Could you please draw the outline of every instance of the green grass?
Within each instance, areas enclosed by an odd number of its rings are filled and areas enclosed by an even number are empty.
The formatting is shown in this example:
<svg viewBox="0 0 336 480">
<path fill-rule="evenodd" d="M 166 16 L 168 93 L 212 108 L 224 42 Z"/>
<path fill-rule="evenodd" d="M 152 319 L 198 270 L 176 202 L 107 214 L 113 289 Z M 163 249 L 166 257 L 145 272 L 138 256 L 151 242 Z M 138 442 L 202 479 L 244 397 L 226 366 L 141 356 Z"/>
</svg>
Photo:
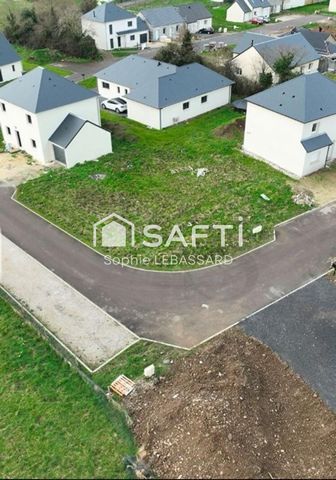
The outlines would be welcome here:
<svg viewBox="0 0 336 480">
<path fill-rule="evenodd" d="M 89 77 L 82 80 L 78 84 L 88 89 L 93 89 L 97 88 L 97 78 L 95 77 Z"/>
<path fill-rule="evenodd" d="M 321 14 L 326 13 L 330 14 L 329 13 L 328 11 L 329 1 L 324 1 L 322 2 L 305 5 L 300 7 L 292 8 L 288 10 L 282 12 L 278 15 L 291 14 L 314 14 L 315 10 L 320 10 Z"/>
<path fill-rule="evenodd" d="M 105 390 L 118 375 L 123 374 L 134 380 L 138 379 L 143 376 L 144 368 L 152 364 L 155 364 L 155 370 L 157 375 L 162 375 L 167 372 L 170 364 L 164 363 L 164 360 L 168 360 L 173 361 L 180 356 L 188 353 L 184 350 L 146 341 L 140 341 L 130 347 L 124 352 L 106 366 L 93 375 L 93 380 Z"/>
<path fill-rule="evenodd" d="M 123 457 L 129 454 L 133 455 L 136 449 L 132 436 L 120 411 L 97 396 L 93 391 L 49 346 L 22 318 L 0 297 L 0 334 L 1 338 L 0 361 L 0 373 L 1 377 L 0 390 L 1 404 L 0 427 L 0 478 L 126 478 L 126 473 L 123 466 Z"/>
<path fill-rule="evenodd" d="M 150 259 L 149 268 L 170 268 L 160 264 L 163 254 L 185 256 L 197 253 L 205 257 L 209 255 L 237 255 L 272 238 L 274 225 L 304 211 L 304 207 L 295 205 L 291 200 L 292 192 L 285 176 L 264 163 L 251 158 L 240 152 L 241 135 L 217 137 L 214 130 L 242 116 L 231 108 L 222 108 L 199 117 L 189 122 L 160 131 L 152 130 L 122 117 L 106 112 L 101 113 L 105 125 L 113 129 L 114 153 L 101 158 L 98 162 L 89 162 L 69 170 L 57 169 L 20 186 L 18 192 L 18 199 L 34 210 L 91 246 L 93 224 L 114 211 L 136 224 L 136 248 L 99 249 L 102 253 L 122 257 L 126 256 L 143 255 Z M 160 224 L 165 243 L 174 224 L 179 224 L 189 244 L 191 240 L 191 224 L 234 224 L 234 229 L 227 234 L 226 247 L 221 249 L 218 231 L 210 229 L 209 238 L 200 243 L 196 249 L 189 245 L 185 247 L 179 243 L 171 243 L 170 247 L 149 248 L 142 245 L 142 228 L 149 224 Z M 238 216 L 244 217 L 245 226 L 244 247 L 237 247 Z M 205 177 L 197 178 L 195 170 L 205 167 L 210 171 Z M 263 232 L 257 236 L 251 234 L 252 227 L 263 224 Z M 96 181 L 90 177 L 98 172 L 107 175 L 104 180 Z M 264 193 L 272 200 L 268 203 L 259 196 Z M 159 255 L 159 265 L 154 265 L 154 259 Z M 173 268 L 186 268 L 183 264 Z"/>
<path fill-rule="evenodd" d="M 137 49 L 121 49 L 119 50 L 114 50 L 111 52 L 113 57 L 119 58 L 123 58 L 133 54 L 135 54 L 139 53 L 139 50 Z"/>
<path fill-rule="evenodd" d="M 73 73 L 71 70 L 50 64 L 59 61 L 63 58 L 55 52 L 51 52 L 47 49 L 33 50 L 20 46 L 16 46 L 16 50 L 22 59 L 23 67 L 24 71 L 28 72 L 39 66 L 42 66 L 47 69 L 59 75 L 64 77 L 72 75 Z"/>
</svg>

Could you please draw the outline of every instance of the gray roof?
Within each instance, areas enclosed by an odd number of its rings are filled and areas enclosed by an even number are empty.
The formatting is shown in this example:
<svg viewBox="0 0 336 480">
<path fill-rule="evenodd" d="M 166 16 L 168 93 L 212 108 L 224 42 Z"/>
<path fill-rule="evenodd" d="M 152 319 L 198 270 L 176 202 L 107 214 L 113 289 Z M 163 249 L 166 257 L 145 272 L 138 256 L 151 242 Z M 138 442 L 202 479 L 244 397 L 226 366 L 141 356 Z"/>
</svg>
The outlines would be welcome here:
<svg viewBox="0 0 336 480">
<path fill-rule="evenodd" d="M 251 4 L 252 8 L 265 8 L 270 7 L 270 2 L 269 4 L 268 0 L 249 0 L 247 1 Z"/>
<path fill-rule="evenodd" d="M 23 76 L 0 88 L 0 99 L 18 106 L 32 113 L 37 113 L 84 100 L 99 96 L 94 92 L 86 89 L 42 67 L 38 67 Z"/>
<path fill-rule="evenodd" d="M 82 18 L 92 21 L 102 23 L 111 22 L 121 20 L 134 18 L 136 16 L 128 11 L 116 5 L 112 2 L 108 2 L 101 5 L 83 15 Z"/>
<path fill-rule="evenodd" d="M 332 145 L 333 143 L 329 136 L 325 133 L 324 134 L 316 135 L 312 137 L 302 140 L 301 143 L 305 149 L 308 153 L 321 149 L 328 146 Z"/>
<path fill-rule="evenodd" d="M 127 98 L 155 108 L 163 108 L 215 90 L 232 85 L 234 82 L 208 68 L 197 63 L 193 64 L 177 67 L 175 73 L 155 78 L 150 78 L 137 88 L 133 89 L 126 97 Z"/>
<path fill-rule="evenodd" d="M 246 0 L 237 0 L 233 3 L 237 3 L 238 5 L 244 13 L 248 13 L 252 11 L 252 8 L 244 1 Z"/>
<path fill-rule="evenodd" d="M 117 62 L 102 70 L 95 75 L 99 79 L 109 81 L 130 88 L 135 88 L 140 85 L 143 85 L 145 82 L 176 72 L 177 67 L 173 65 L 151 59 L 148 59 L 138 55 L 131 55 Z"/>
<path fill-rule="evenodd" d="M 279 84 L 264 91 L 247 98 L 247 101 L 288 117 L 303 123 L 307 123 L 332 115 L 336 115 L 336 82 L 331 80 L 317 72 L 312 74 L 302 75 L 286 82 Z"/>
<path fill-rule="evenodd" d="M 9 42 L 6 38 L 3 33 L 0 32 L 0 66 L 2 66 L 6 65 L 20 61 L 20 58 L 15 49 Z"/>
<path fill-rule="evenodd" d="M 252 46 L 252 44 L 255 45 L 274 39 L 274 37 L 269 36 L 261 34 L 251 32 L 248 32 L 244 33 L 241 39 L 235 47 L 234 46 L 233 52 L 237 54 L 241 53 Z"/>
<path fill-rule="evenodd" d="M 72 114 L 68 114 L 67 116 L 53 134 L 49 139 L 50 142 L 59 146 L 63 148 L 67 148 L 67 147 L 79 132 L 82 128 L 85 125 L 86 121 Z"/>
<path fill-rule="evenodd" d="M 281 54 L 292 52 L 294 55 L 292 66 L 299 66 L 319 59 L 320 56 L 305 38 L 299 33 L 274 39 L 254 45 L 254 47 L 262 57 L 268 65 L 272 67 Z"/>
<path fill-rule="evenodd" d="M 152 27 L 157 27 L 169 25 L 180 24 L 184 24 L 184 19 L 181 15 L 176 7 L 172 6 L 168 6 L 166 7 L 161 7 L 143 10 L 139 13 L 141 13 L 148 24 Z"/>
<path fill-rule="evenodd" d="M 306 28 L 294 28 L 290 34 L 297 33 L 301 33 L 304 37 L 316 51 L 318 53 L 324 55 L 328 55 L 335 52 L 335 45 L 329 42 L 328 40 L 331 36 L 330 33 L 311 30 Z"/>
<path fill-rule="evenodd" d="M 186 23 L 193 23 L 198 21 L 199 20 L 211 18 L 212 16 L 211 14 L 204 5 L 205 4 L 197 3 L 193 3 L 191 4 L 181 5 L 177 7 L 180 14 L 184 19 Z"/>
<path fill-rule="evenodd" d="M 140 18 L 138 17 L 136 18 L 137 22 L 136 28 L 122 31 L 118 31 L 117 34 L 120 35 L 126 34 L 130 34 L 138 32 L 143 32 L 148 31 L 148 28 L 146 22 L 145 22 Z"/>
</svg>

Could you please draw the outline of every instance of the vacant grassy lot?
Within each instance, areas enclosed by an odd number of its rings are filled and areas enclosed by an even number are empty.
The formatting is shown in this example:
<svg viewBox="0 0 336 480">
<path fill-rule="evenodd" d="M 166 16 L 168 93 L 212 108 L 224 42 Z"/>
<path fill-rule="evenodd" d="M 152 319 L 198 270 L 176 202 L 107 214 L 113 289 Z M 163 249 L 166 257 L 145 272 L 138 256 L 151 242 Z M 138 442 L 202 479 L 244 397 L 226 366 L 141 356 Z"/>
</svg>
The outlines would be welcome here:
<svg viewBox="0 0 336 480">
<path fill-rule="evenodd" d="M 125 478 L 126 474 L 123 465 L 123 457 L 135 452 L 135 445 L 121 413 L 107 405 L 95 395 L 90 387 L 65 363 L 58 357 L 45 341 L 38 337 L 34 330 L 23 321 L 4 300 L 0 297 L 0 336 L 1 340 L 0 359 L 1 386 L 0 391 L 1 406 L 0 425 L 0 478 Z"/>
<path fill-rule="evenodd" d="M 317 10 L 319 10 L 321 14 L 322 13 L 328 13 L 328 11 L 329 1 L 321 1 L 323 2 L 309 4 L 299 7 L 289 9 L 291 10 L 287 10 L 284 12 L 282 12 L 282 16 L 285 13 L 286 15 L 291 13 L 296 14 L 312 14 Z"/>
<path fill-rule="evenodd" d="M 209 113 L 184 124 L 178 125 L 162 131 L 155 131 L 111 113 L 103 112 L 104 126 L 113 130 L 114 153 L 102 158 L 97 162 L 90 162 L 69 170 L 59 169 L 22 185 L 18 192 L 18 198 L 28 206 L 92 246 L 93 224 L 114 212 L 134 222 L 136 226 L 136 248 L 123 248 L 113 249 L 113 256 L 146 255 L 153 262 L 155 256 L 164 254 L 185 256 L 194 254 L 209 255 L 237 255 L 271 238 L 275 224 L 303 211 L 303 207 L 295 205 L 291 200 L 292 192 L 285 176 L 263 163 L 248 157 L 240 152 L 241 132 L 234 127 L 223 133 L 223 127 L 242 115 L 227 107 Z M 161 225 L 164 244 L 174 224 L 179 225 L 189 244 L 191 239 L 191 226 L 197 224 L 212 224 L 234 225 L 233 229 L 227 233 L 226 248 L 221 248 L 219 232 L 209 228 L 209 238 L 200 242 L 197 249 L 173 241 L 169 247 L 150 248 L 142 245 L 144 226 L 153 224 Z M 238 225 L 240 215 L 245 221 L 245 240 L 243 248 L 238 247 Z M 263 224 L 263 232 L 256 236 L 251 233 L 253 226 Z M 203 177 L 196 177 L 197 168 L 208 168 L 208 173 Z M 93 176 L 99 173 L 107 176 L 97 181 Z M 263 193 L 270 197 L 270 202 L 260 198 Z M 112 254 L 111 250 L 100 248 L 103 253 Z"/>
</svg>

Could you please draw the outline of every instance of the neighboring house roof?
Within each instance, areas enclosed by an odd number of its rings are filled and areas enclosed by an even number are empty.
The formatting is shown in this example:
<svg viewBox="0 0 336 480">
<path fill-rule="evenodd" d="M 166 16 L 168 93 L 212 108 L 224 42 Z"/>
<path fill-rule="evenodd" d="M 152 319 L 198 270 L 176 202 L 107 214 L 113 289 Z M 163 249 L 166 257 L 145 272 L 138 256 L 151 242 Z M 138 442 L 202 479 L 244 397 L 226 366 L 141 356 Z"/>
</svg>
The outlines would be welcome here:
<svg viewBox="0 0 336 480">
<path fill-rule="evenodd" d="M 252 11 L 252 8 L 244 1 L 246 0 L 237 0 L 233 3 L 236 3 L 241 9 L 244 13 L 248 13 Z M 231 7 L 233 5 L 232 3 Z M 229 8 L 231 8 L 230 6 Z"/>
<path fill-rule="evenodd" d="M 199 20 L 211 18 L 212 16 L 211 14 L 204 5 L 205 4 L 197 3 L 193 3 L 191 4 L 181 5 L 177 7 L 178 10 L 180 14 L 184 19 L 186 23 L 193 23 L 198 21 Z"/>
<path fill-rule="evenodd" d="M 82 128 L 85 125 L 86 121 L 72 114 L 68 114 L 66 117 L 49 139 L 50 142 L 65 149 L 71 142 L 79 132 Z"/>
<path fill-rule="evenodd" d="M 194 62 L 193 64 L 177 67 L 175 73 L 155 78 L 148 77 L 148 81 L 138 87 L 132 90 L 125 98 L 156 108 L 163 108 L 215 90 L 232 85 L 234 82 L 208 68 Z"/>
<path fill-rule="evenodd" d="M 247 101 L 288 117 L 303 123 L 307 123 L 325 117 L 332 115 L 336 115 L 336 82 L 331 80 L 317 72 L 312 74 L 302 75 L 286 82 L 279 84 L 264 91 L 247 98 Z"/>
<path fill-rule="evenodd" d="M 329 136 L 325 133 L 318 135 L 302 140 L 301 143 L 305 149 L 307 153 L 309 153 L 320 149 L 329 146 L 333 144 L 333 143 Z"/>
<path fill-rule="evenodd" d="M 86 89 L 42 67 L 38 67 L 23 76 L 0 88 L 0 99 L 18 106 L 32 113 L 37 113 L 84 100 L 98 96 L 95 92 Z"/>
<path fill-rule="evenodd" d="M 95 76 L 100 79 L 115 83 L 130 88 L 134 88 L 139 85 L 142 85 L 143 83 L 168 74 L 175 73 L 177 67 L 167 63 L 157 61 L 152 59 L 148 59 L 137 55 L 131 55 L 123 59 L 98 72 Z"/>
<path fill-rule="evenodd" d="M 253 11 L 254 8 L 267 8 L 271 6 L 268 0 L 237 0 L 233 3 L 236 3 L 241 9 L 244 13 L 248 13 L 252 11 Z"/>
<path fill-rule="evenodd" d="M 120 35 L 126 34 L 130 34 L 138 32 L 148 31 L 148 28 L 146 22 L 144 22 L 141 18 L 137 17 L 137 24 L 136 28 L 122 31 L 118 31 L 117 34 Z"/>
<path fill-rule="evenodd" d="M 319 59 L 320 56 L 305 38 L 299 33 L 274 39 L 254 45 L 254 47 L 269 66 L 272 67 L 281 54 L 292 52 L 294 55 L 292 66 L 299 66 Z"/>
<path fill-rule="evenodd" d="M 318 53 L 324 55 L 328 55 L 332 54 L 336 52 L 336 45 L 328 40 L 331 36 L 330 33 L 310 30 L 305 28 L 294 28 L 290 34 L 301 33 L 304 37 L 316 51 Z"/>
<path fill-rule="evenodd" d="M 257 44 L 266 42 L 267 41 L 272 40 L 275 38 L 270 36 L 256 33 L 249 32 L 245 32 L 238 44 L 233 48 L 233 53 L 239 54 L 249 48 L 253 45 L 257 45 Z"/>
<path fill-rule="evenodd" d="M 141 13 L 148 24 L 152 27 L 157 27 L 169 25 L 180 24 L 185 22 L 184 18 L 181 15 L 176 7 L 170 6 L 162 7 L 142 10 Z"/>
<path fill-rule="evenodd" d="M 121 20 L 134 18 L 136 16 L 128 11 L 116 5 L 112 2 L 108 2 L 101 5 L 88 12 L 82 16 L 82 18 L 95 22 L 103 23 L 116 21 Z"/>
<path fill-rule="evenodd" d="M 9 42 L 2 32 L 0 32 L 0 66 L 2 66 L 6 65 L 20 61 L 20 58 L 15 49 Z"/>
</svg>

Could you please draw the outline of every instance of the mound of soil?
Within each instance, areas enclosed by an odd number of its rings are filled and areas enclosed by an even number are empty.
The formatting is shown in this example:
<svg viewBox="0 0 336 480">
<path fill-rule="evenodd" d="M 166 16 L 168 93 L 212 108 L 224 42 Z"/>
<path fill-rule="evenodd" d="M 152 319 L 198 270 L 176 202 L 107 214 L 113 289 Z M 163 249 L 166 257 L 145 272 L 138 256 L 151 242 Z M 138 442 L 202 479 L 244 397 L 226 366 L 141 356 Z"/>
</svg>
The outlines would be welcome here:
<svg viewBox="0 0 336 480">
<path fill-rule="evenodd" d="M 244 118 L 240 118 L 229 124 L 218 126 L 214 131 L 214 135 L 218 137 L 235 138 L 242 135 L 244 131 L 245 127 L 245 120 Z"/>
<path fill-rule="evenodd" d="M 292 372 L 270 349 L 244 334 L 239 329 L 234 329 L 204 347 L 195 354 L 189 355 L 178 360 L 167 377 L 154 384 L 143 383 L 138 385 L 135 391 L 126 401 L 126 405 L 134 421 L 133 429 L 147 463 L 159 478 L 336 478 L 336 418 L 302 380 L 295 376 Z"/>
</svg>

